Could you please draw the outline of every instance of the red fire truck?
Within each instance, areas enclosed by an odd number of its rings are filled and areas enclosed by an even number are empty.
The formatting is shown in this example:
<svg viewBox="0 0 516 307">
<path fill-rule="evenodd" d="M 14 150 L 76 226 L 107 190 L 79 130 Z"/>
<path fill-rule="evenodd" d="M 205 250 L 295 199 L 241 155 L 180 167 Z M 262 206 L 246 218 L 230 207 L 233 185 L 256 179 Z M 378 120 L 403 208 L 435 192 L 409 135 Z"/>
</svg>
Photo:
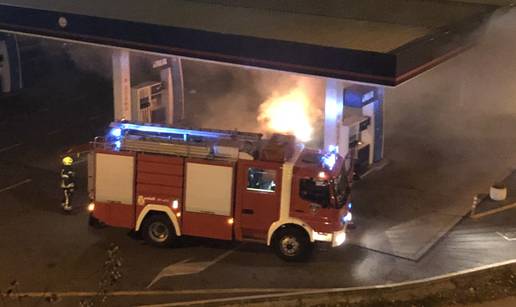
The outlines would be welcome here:
<svg viewBox="0 0 516 307">
<path fill-rule="evenodd" d="M 95 139 L 89 161 L 89 190 L 92 201 L 88 208 L 91 222 L 126 228 L 140 232 L 144 239 L 154 246 L 168 246 L 180 236 L 193 236 L 229 240 L 261 242 L 273 247 L 279 256 L 286 260 L 301 260 L 307 257 L 316 241 L 328 242 L 334 247 L 342 244 L 346 238 L 346 229 L 351 219 L 350 204 L 351 161 L 333 153 L 323 153 L 296 145 L 293 137 L 278 134 L 265 141 L 261 134 L 230 131 L 199 129 L 184 129 L 161 125 L 126 122 L 115 122 L 110 125 L 110 132 L 104 137 Z"/>
</svg>

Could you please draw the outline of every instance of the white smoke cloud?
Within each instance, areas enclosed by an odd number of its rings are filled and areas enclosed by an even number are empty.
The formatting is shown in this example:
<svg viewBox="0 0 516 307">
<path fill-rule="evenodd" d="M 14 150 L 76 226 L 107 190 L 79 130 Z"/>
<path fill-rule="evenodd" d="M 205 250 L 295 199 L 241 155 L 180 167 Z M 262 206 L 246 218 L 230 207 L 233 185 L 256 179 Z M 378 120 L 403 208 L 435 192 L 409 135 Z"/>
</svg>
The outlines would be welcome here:
<svg viewBox="0 0 516 307">
<path fill-rule="evenodd" d="M 99 47 L 90 45 L 71 43 L 63 43 L 62 46 L 65 51 L 77 68 L 82 71 L 95 74 L 103 79 L 108 80 L 112 79 L 112 60 L 111 56 L 113 49 L 105 47 Z"/>
<path fill-rule="evenodd" d="M 189 61 L 185 62 L 185 81 L 187 97 L 185 101 L 189 111 L 187 117 L 193 126 L 220 129 L 236 129 L 242 131 L 258 132 L 266 134 L 272 133 L 266 127 L 263 120 L 259 120 L 260 114 L 260 107 L 272 97 L 283 96 L 296 89 L 302 90 L 307 96 L 312 106 L 311 114 L 313 118 L 314 130 L 314 137 L 320 136 L 322 129 L 322 111 L 324 100 L 324 83 L 322 79 L 314 78 L 283 72 L 235 67 L 231 67 L 223 65 Z M 314 142 L 321 142 L 317 138 Z"/>
<path fill-rule="evenodd" d="M 516 47 L 516 10 L 495 15 L 481 30 L 473 48 L 421 75 L 397 87 L 386 90 L 385 114 L 386 156 L 396 152 L 395 148 L 399 142 L 410 142 L 415 146 L 428 149 L 435 157 L 455 157 L 457 161 L 476 155 L 483 155 L 486 160 L 493 159 L 508 158 L 511 152 L 516 152 L 515 144 L 516 120 Z"/>
</svg>

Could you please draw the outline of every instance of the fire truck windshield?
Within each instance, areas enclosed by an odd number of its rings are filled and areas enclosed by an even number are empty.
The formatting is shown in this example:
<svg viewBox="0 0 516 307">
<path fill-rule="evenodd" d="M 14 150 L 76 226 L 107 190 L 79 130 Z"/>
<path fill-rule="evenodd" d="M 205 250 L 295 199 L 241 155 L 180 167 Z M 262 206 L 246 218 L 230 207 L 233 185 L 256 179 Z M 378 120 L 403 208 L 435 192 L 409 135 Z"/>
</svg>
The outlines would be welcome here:
<svg viewBox="0 0 516 307">
<path fill-rule="evenodd" d="M 319 180 L 311 178 L 304 178 L 300 180 L 300 197 L 305 200 L 319 205 L 325 208 L 330 207 L 330 197 L 329 182 L 326 180 Z"/>
</svg>

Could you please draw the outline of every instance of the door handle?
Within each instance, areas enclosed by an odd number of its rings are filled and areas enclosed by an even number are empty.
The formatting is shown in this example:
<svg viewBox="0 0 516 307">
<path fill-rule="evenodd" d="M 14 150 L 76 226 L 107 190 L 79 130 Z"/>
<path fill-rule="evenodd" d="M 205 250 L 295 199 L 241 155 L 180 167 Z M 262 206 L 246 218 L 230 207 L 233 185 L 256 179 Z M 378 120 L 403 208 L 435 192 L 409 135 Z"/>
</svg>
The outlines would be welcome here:
<svg viewBox="0 0 516 307">
<path fill-rule="evenodd" d="M 320 208 L 321 210 L 321 205 L 313 203 L 312 202 L 309 206 L 310 210 L 312 213 L 316 213 Z"/>
<path fill-rule="evenodd" d="M 243 209 L 242 212 L 244 214 L 254 214 L 254 210 L 250 209 Z"/>
</svg>

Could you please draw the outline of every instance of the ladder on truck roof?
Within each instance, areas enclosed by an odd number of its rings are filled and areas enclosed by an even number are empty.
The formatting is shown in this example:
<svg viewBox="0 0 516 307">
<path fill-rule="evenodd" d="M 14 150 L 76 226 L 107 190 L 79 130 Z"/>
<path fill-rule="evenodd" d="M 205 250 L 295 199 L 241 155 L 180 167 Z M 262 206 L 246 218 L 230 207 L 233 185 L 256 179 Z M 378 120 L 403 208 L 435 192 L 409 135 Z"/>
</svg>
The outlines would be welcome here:
<svg viewBox="0 0 516 307">
<path fill-rule="evenodd" d="M 186 157 L 216 159 L 224 160 L 253 159 L 254 153 L 258 148 L 258 144 L 263 134 L 225 130 L 199 129 L 187 129 L 155 124 L 144 124 L 124 122 L 115 122 L 110 125 L 111 130 L 106 138 L 113 146 L 116 150 L 123 150 L 173 155 Z"/>
</svg>

